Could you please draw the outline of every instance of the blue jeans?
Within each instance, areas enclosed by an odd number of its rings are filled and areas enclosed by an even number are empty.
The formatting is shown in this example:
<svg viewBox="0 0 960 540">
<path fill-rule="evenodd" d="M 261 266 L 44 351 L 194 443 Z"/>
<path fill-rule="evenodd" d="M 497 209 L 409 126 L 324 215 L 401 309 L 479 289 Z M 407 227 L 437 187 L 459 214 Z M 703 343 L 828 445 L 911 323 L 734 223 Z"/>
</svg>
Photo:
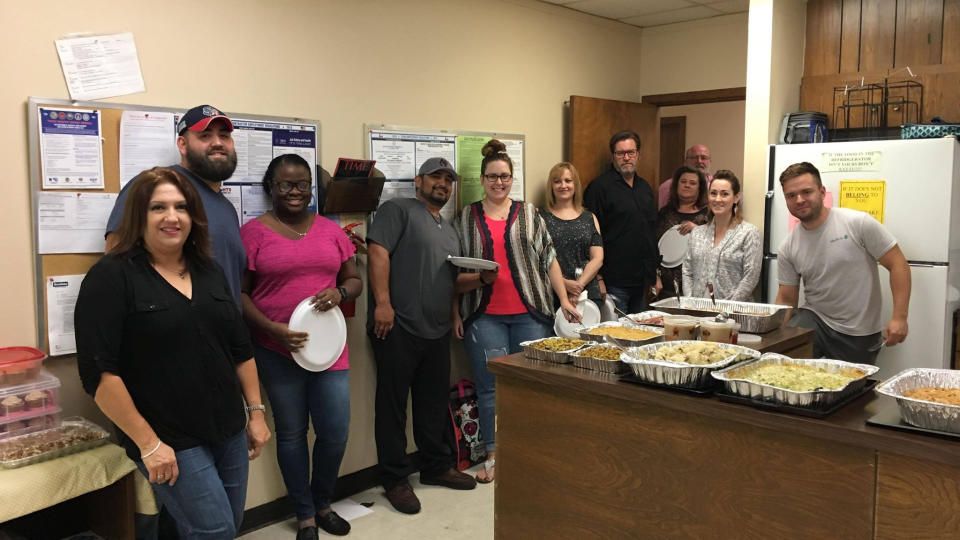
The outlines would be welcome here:
<svg viewBox="0 0 960 540">
<path fill-rule="evenodd" d="M 638 313 L 646 310 L 648 306 L 647 297 L 647 292 L 650 287 L 620 287 L 607 284 L 607 293 L 613 300 L 618 309 L 627 313 L 632 314 Z"/>
<path fill-rule="evenodd" d="M 247 434 L 244 429 L 217 445 L 199 446 L 175 452 L 180 475 L 173 487 L 166 484 L 151 484 L 159 503 L 168 509 L 176 523 L 181 538 L 185 540 L 200 539 L 235 539 L 243 518 L 248 474 Z M 142 461 L 136 461 L 137 466 L 145 476 L 149 476 Z"/>
<path fill-rule="evenodd" d="M 521 351 L 520 342 L 538 339 L 552 335 L 552 328 L 547 324 L 539 322 L 528 313 L 511 315 L 481 315 L 468 326 L 465 332 L 465 346 L 472 363 L 480 413 L 481 436 L 488 451 L 495 450 L 495 378 L 487 369 L 488 360 Z"/>
<path fill-rule="evenodd" d="M 348 438 L 350 414 L 349 370 L 311 372 L 303 369 L 290 358 L 271 350 L 256 345 L 255 354 L 259 375 L 271 405 L 274 419 L 278 462 L 285 485 L 294 504 L 298 520 L 313 518 L 316 512 L 329 507 Z M 311 481 L 307 436 L 308 423 L 311 419 L 316 437 L 312 451 L 313 476 Z"/>
</svg>

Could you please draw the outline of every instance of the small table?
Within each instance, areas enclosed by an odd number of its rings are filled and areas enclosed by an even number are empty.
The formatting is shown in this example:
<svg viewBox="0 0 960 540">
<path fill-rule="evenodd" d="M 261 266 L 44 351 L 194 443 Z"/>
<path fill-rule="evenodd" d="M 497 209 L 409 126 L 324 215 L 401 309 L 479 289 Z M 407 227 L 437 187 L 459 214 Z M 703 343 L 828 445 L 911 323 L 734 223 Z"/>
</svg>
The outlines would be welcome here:
<svg viewBox="0 0 960 540">
<path fill-rule="evenodd" d="M 145 482 L 138 482 L 137 478 L 143 478 L 121 447 L 108 443 L 103 446 L 15 469 L 0 470 L 0 523 L 15 519 L 75 498 L 82 497 L 89 528 L 104 538 L 134 539 L 134 512 L 156 513 L 149 485 Z"/>
</svg>

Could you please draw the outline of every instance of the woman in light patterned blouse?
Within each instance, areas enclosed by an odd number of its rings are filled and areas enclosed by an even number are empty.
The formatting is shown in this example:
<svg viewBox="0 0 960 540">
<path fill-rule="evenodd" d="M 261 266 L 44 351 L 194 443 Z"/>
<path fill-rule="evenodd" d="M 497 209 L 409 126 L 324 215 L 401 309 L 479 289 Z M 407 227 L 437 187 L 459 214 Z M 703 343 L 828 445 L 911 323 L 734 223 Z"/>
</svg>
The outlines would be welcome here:
<svg viewBox="0 0 960 540">
<path fill-rule="evenodd" d="M 713 283 L 715 298 L 738 301 L 751 301 L 754 297 L 753 292 L 760 278 L 762 257 L 761 234 L 755 226 L 743 221 L 739 207 L 741 192 L 739 179 L 729 169 L 715 172 L 708 193 L 709 222 L 694 229 L 683 265 L 683 289 L 687 295 L 694 297 L 709 297 L 708 283 Z"/>
</svg>

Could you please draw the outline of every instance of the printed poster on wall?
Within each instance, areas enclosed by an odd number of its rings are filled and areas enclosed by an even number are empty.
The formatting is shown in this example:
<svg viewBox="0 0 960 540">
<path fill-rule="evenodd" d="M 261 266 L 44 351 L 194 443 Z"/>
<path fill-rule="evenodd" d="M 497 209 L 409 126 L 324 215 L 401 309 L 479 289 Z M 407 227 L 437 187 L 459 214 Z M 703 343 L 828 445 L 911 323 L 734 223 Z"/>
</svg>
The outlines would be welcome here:
<svg viewBox="0 0 960 540">
<path fill-rule="evenodd" d="M 457 169 L 457 136 L 449 133 L 429 133 L 376 130 L 369 130 L 370 153 L 369 157 L 377 162 L 377 168 L 386 176 L 380 200 L 380 204 L 393 198 L 407 198 L 416 196 L 414 179 L 421 165 L 428 159 L 435 157 L 444 157 Z M 441 210 L 441 215 L 449 219 L 456 213 L 456 185 L 447 203 Z"/>
<path fill-rule="evenodd" d="M 46 284 L 46 296 L 48 343 L 51 356 L 76 353 L 76 348 L 74 324 L 74 313 L 77 298 L 84 274 L 72 275 L 48 276 Z"/>
<path fill-rule="evenodd" d="M 885 210 L 885 181 L 881 180 L 863 181 L 864 180 L 848 181 L 841 180 L 839 184 L 839 207 L 857 210 L 868 213 L 880 222 L 884 224 Z"/>
<path fill-rule="evenodd" d="M 231 119 L 234 126 L 233 137 L 237 155 L 237 166 L 232 177 L 223 183 L 222 187 L 224 194 L 236 208 L 241 225 L 259 216 L 272 206 L 270 199 L 262 188 L 262 180 L 268 166 L 273 158 L 286 154 L 297 154 L 308 163 L 312 178 L 312 199 L 309 210 L 316 212 L 317 188 L 316 168 L 317 160 L 318 130 L 316 125 L 239 119 Z"/>
<path fill-rule="evenodd" d="M 100 115 L 99 110 L 77 109 L 63 109 L 39 107 L 40 153 L 42 183 L 43 189 L 91 189 L 104 187 Z"/>
</svg>

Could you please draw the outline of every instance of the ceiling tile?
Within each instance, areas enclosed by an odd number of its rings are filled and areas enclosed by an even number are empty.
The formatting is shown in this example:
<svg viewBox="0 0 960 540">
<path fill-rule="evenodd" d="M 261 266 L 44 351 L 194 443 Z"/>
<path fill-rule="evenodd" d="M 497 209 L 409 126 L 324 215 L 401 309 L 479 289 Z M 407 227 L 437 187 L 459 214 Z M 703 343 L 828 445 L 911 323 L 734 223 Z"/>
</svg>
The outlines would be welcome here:
<svg viewBox="0 0 960 540">
<path fill-rule="evenodd" d="M 648 27 L 708 18 L 724 14 L 724 13 L 708 7 L 701 6 L 693 7 L 620 19 L 624 23 L 642 27 Z"/>
<path fill-rule="evenodd" d="M 695 4 L 686 0 L 578 0 L 565 4 L 569 8 L 595 15 L 612 19 L 621 19 L 683 6 L 690 6 Z"/>
<path fill-rule="evenodd" d="M 749 11 L 749 0 L 723 0 L 711 3 L 710 2 L 709 7 L 726 13 L 740 13 Z"/>
</svg>

